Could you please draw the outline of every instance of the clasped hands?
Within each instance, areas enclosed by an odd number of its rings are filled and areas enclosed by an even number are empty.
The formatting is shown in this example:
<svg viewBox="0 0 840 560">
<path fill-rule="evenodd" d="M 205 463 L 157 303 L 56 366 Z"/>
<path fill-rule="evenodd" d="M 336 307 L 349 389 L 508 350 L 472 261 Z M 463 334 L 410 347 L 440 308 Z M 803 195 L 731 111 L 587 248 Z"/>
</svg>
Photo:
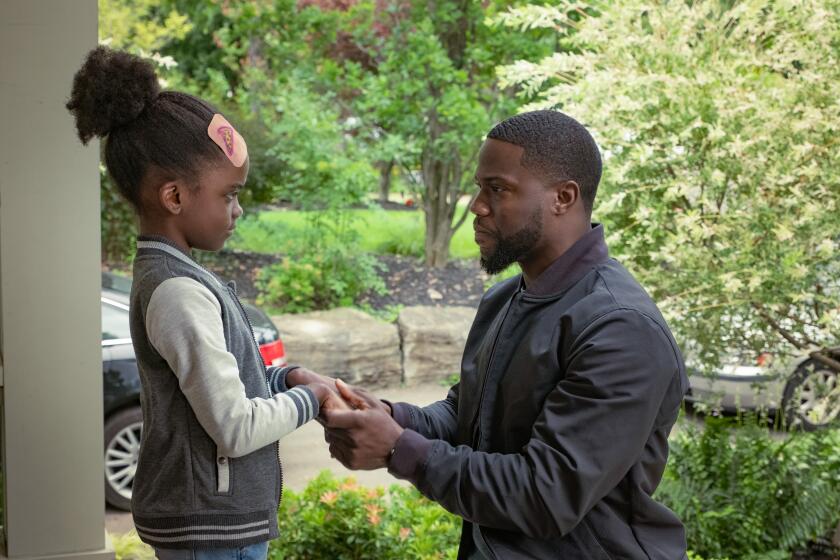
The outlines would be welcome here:
<svg viewBox="0 0 840 560">
<path fill-rule="evenodd" d="M 349 386 L 340 380 L 321 375 L 304 368 L 296 368 L 287 375 L 287 386 L 307 385 L 313 392 L 321 405 L 318 420 L 324 428 L 331 455 L 347 468 L 355 470 L 369 470 L 386 467 L 392 451 L 403 430 L 392 417 L 390 407 L 364 389 Z"/>
</svg>

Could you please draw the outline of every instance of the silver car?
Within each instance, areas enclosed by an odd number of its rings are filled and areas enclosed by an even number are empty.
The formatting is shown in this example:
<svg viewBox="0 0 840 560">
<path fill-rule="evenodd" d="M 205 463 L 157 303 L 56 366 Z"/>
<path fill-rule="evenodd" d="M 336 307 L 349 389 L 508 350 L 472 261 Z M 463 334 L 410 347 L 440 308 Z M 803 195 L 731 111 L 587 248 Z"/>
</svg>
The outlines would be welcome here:
<svg viewBox="0 0 840 560">
<path fill-rule="evenodd" d="M 779 413 L 779 418 L 784 420 L 787 427 L 809 431 L 840 424 L 840 347 L 806 353 L 796 358 L 772 366 L 759 362 L 751 364 L 742 359 L 728 364 L 713 376 L 706 376 L 696 372 L 689 375 L 691 388 L 686 398 L 688 402 L 726 411 L 741 410 L 766 410 Z"/>
</svg>

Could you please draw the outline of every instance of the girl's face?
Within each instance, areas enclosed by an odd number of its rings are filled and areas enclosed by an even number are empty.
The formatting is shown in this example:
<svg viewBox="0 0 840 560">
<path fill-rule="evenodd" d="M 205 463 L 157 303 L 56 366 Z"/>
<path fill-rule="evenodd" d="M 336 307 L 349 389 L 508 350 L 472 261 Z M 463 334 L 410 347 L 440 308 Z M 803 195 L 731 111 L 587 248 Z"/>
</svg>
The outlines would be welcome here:
<svg viewBox="0 0 840 560">
<path fill-rule="evenodd" d="M 233 233 L 236 220 L 244 213 L 238 201 L 238 193 L 245 185 L 249 168 L 249 160 L 240 167 L 235 167 L 228 159 L 224 159 L 217 165 L 208 167 L 198 175 L 196 188 L 187 190 L 178 225 L 189 247 L 209 251 L 218 251 L 223 247 L 225 242 Z"/>
</svg>

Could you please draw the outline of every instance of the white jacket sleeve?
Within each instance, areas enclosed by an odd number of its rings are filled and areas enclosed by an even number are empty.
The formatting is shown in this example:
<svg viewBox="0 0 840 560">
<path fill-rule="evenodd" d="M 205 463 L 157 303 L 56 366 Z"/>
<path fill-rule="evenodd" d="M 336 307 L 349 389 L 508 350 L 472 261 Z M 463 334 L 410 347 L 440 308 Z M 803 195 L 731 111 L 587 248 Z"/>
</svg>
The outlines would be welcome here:
<svg viewBox="0 0 840 560">
<path fill-rule="evenodd" d="M 248 398 L 239 376 L 239 367 L 235 357 L 227 349 L 223 328 L 220 302 L 205 286 L 191 278 L 177 277 L 166 280 L 157 287 L 150 298 L 145 321 L 148 337 L 154 347 L 167 362 L 177 377 L 180 387 L 201 425 L 218 446 L 220 453 L 230 457 L 242 456 L 272 443 L 318 415 L 318 402 L 311 390 L 305 387 L 297 387 L 269 398 Z"/>
</svg>

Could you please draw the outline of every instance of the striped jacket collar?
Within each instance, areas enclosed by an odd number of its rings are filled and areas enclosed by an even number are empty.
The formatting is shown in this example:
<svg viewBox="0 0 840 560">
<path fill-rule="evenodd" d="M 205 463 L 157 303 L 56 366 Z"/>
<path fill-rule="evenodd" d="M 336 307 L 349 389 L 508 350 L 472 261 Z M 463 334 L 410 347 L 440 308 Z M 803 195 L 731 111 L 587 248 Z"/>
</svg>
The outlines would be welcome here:
<svg viewBox="0 0 840 560">
<path fill-rule="evenodd" d="M 137 237 L 136 243 L 138 254 L 150 250 L 162 251 L 199 270 L 210 276 L 214 281 L 223 287 L 224 283 L 217 276 L 196 262 L 191 255 L 185 252 L 172 241 L 162 236 L 141 235 Z"/>
</svg>

